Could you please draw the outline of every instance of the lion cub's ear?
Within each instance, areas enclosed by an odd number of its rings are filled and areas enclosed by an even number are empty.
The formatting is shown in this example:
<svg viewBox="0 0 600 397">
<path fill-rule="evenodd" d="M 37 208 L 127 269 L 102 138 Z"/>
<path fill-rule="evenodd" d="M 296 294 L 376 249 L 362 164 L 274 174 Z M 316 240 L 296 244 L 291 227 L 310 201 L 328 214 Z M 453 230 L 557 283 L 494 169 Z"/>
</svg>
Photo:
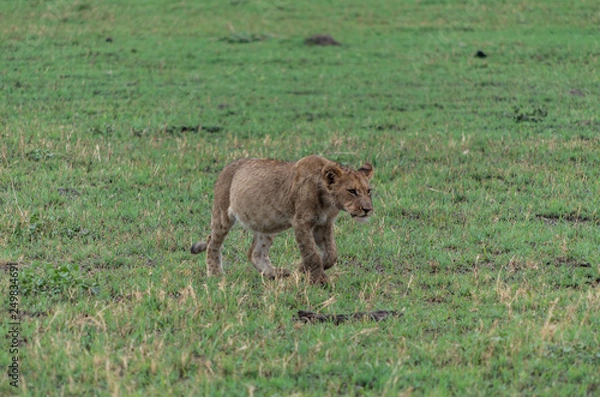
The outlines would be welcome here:
<svg viewBox="0 0 600 397">
<path fill-rule="evenodd" d="M 372 165 L 369 163 L 363 163 L 365 164 L 356 171 L 360 173 L 361 173 L 369 180 L 371 179 L 374 173 L 374 169 Z"/>
<path fill-rule="evenodd" d="M 327 184 L 328 185 L 332 185 L 338 178 L 342 176 L 343 172 L 341 168 L 336 164 L 329 164 L 324 167 L 322 171 L 322 175 Z"/>
</svg>

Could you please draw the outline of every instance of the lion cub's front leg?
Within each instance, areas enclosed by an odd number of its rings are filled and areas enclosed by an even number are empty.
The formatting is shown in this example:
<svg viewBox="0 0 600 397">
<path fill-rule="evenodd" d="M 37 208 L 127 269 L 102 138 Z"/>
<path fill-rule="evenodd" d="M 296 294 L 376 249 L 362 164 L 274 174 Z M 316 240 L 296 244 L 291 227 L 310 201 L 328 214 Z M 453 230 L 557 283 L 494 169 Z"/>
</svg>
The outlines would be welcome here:
<svg viewBox="0 0 600 397">
<path fill-rule="evenodd" d="M 316 244 L 312 230 L 313 228 L 310 223 L 296 221 L 293 225 L 295 236 L 302 258 L 302 263 L 300 267 L 300 270 L 309 274 L 312 283 L 327 283 L 328 279 L 324 271 L 323 262 L 321 255 Z"/>
<path fill-rule="evenodd" d="M 316 243 L 322 254 L 323 269 L 326 270 L 334 266 L 337 261 L 337 250 L 334 237 L 333 226 L 333 222 L 329 222 L 324 225 L 318 225 L 314 227 L 313 234 Z"/>
</svg>

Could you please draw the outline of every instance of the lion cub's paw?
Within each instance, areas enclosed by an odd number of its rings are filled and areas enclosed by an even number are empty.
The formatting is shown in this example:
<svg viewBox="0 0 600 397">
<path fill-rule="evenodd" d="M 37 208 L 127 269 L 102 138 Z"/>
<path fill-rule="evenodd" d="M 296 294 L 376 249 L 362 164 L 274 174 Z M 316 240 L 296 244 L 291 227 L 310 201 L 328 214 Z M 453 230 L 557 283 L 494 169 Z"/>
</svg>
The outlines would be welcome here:
<svg viewBox="0 0 600 397">
<path fill-rule="evenodd" d="M 213 268 L 208 268 L 207 272 L 209 277 L 214 276 L 220 276 L 224 275 L 223 269 L 218 267 L 211 267 Z"/>
<path fill-rule="evenodd" d="M 283 268 L 277 268 L 276 267 L 275 272 L 276 277 L 288 277 L 291 275 L 291 271 L 287 269 Z"/>
<path fill-rule="evenodd" d="M 329 280 L 325 273 L 316 274 L 312 273 L 310 276 L 310 283 L 312 284 L 321 285 L 325 285 L 329 284 Z"/>
<path fill-rule="evenodd" d="M 287 277 L 291 275 L 291 273 L 288 269 L 280 268 L 273 268 L 273 270 L 266 272 L 263 273 L 264 276 L 270 279 L 273 279 Z"/>
</svg>

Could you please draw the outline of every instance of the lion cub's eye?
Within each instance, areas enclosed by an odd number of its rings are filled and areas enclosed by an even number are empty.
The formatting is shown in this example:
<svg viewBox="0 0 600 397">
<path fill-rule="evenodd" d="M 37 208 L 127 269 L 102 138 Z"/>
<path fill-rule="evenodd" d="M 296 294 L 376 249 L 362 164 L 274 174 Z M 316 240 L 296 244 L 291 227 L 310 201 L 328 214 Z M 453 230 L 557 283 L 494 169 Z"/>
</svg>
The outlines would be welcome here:
<svg viewBox="0 0 600 397">
<path fill-rule="evenodd" d="M 367 192 L 370 197 L 371 195 L 372 189 L 369 188 Z"/>
<path fill-rule="evenodd" d="M 358 195 L 356 190 L 354 189 L 348 189 L 348 191 L 351 195 L 356 196 Z"/>
</svg>

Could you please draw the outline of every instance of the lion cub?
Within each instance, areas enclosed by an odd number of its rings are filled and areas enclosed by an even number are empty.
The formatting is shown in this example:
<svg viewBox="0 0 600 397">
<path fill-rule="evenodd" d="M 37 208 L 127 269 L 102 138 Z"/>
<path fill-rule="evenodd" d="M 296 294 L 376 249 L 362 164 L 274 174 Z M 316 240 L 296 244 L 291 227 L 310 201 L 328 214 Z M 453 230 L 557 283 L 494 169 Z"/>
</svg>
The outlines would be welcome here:
<svg viewBox="0 0 600 397">
<path fill-rule="evenodd" d="M 300 270 L 308 273 L 312 283 L 324 283 L 328 281 L 324 271 L 334 265 L 337 259 L 337 253 L 333 230 L 334 221 L 341 209 L 347 212 L 357 221 L 367 221 L 373 210 L 369 182 L 375 172 L 371 164 L 366 163 L 356 171 L 315 155 L 311 155 L 292 163 L 273 160 L 244 158 L 231 163 L 224 168 L 216 181 L 210 233 L 206 242 L 195 243 L 190 250 L 194 255 L 207 250 L 206 262 L 209 276 L 223 274 L 221 249 L 224 239 L 236 221 L 254 232 L 254 237 L 247 256 L 257 270 L 268 278 L 290 275 L 288 270 L 274 267 L 270 262 L 269 253 L 275 234 L 292 227 L 302 258 Z"/>
</svg>

